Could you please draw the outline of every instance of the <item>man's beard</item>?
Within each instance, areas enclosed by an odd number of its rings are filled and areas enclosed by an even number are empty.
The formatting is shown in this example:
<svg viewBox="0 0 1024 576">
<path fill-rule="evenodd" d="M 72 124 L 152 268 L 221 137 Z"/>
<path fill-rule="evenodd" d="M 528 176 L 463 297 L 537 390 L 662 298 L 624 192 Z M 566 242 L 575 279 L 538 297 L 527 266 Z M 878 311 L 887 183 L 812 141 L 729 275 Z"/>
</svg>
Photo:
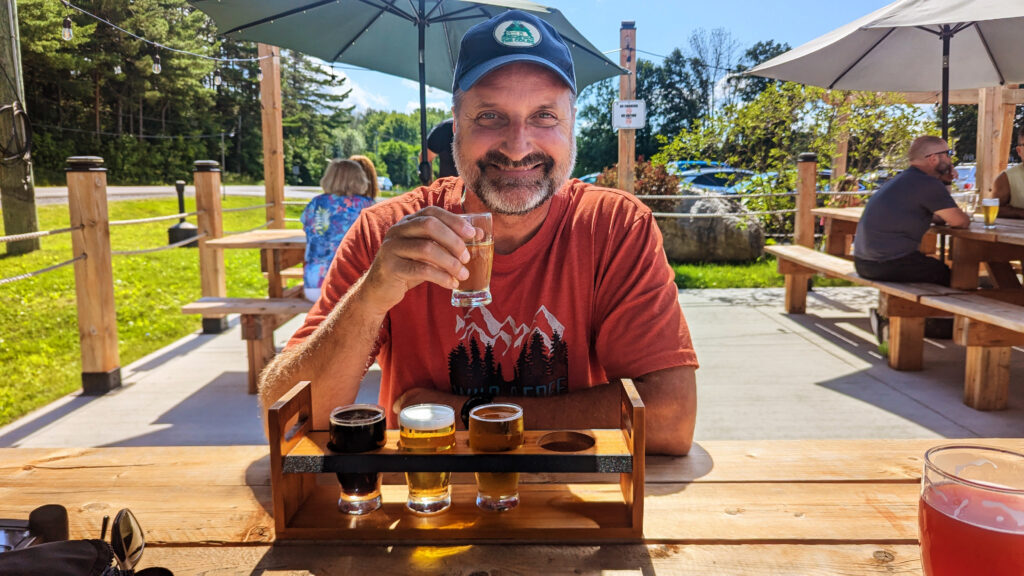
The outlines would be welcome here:
<svg viewBox="0 0 1024 576">
<path fill-rule="evenodd" d="M 565 165 L 559 166 L 552 157 L 541 152 L 534 152 L 517 161 L 513 161 L 501 152 L 491 150 L 473 164 L 462 157 L 459 134 L 457 132 L 452 150 L 458 172 L 465 182 L 467 188 L 476 194 L 487 208 L 493 213 L 507 215 L 524 215 L 535 209 L 551 198 L 568 179 L 576 160 L 575 138 L 571 139 L 569 160 Z M 495 166 L 506 169 L 528 167 L 541 164 L 542 174 L 526 176 L 486 176 L 487 169 Z"/>
<path fill-rule="evenodd" d="M 953 176 L 953 171 L 954 167 L 951 161 L 946 160 L 944 165 L 937 166 L 936 170 L 939 174 L 939 179 L 946 184 L 952 183 L 954 179 Z"/>
</svg>

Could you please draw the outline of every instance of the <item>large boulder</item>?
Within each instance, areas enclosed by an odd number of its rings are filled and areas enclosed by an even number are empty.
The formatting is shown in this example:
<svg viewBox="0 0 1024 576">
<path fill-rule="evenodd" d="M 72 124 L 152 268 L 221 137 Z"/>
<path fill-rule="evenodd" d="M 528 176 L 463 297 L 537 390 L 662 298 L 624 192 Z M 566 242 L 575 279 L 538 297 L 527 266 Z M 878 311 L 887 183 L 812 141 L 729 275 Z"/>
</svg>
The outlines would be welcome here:
<svg viewBox="0 0 1024 576">
<path fill-rule="evenodd" d="M 664 238 L 664 246 L 668 259 L 675 262 L 712 261 L 753 261 L 762 255 L 764 246 L 764 230 L 757 217 L 745 215 L 747 211 L 739 202 L 716 197 L 690 196 L 676 201 L 673 211 L 680 214 L 707 215 L 719 215 L 714 217 L 658 217 L 656 220 Z M 663 209 L 668 206 L 658 206 L 656 210 Z M 663 205 L 669 202 L 657 201 Z"/>
</svg>

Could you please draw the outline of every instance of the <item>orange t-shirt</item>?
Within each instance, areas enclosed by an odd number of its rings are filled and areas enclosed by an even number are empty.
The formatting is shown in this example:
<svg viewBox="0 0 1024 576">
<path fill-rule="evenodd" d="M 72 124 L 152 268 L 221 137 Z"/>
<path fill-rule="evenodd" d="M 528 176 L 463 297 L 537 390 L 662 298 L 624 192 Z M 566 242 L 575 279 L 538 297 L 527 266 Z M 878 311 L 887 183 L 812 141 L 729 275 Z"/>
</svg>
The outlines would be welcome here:
<svg viewBox="0 0 1024 576">
<path fill-rule="evenodd" d="M 493 302 L 484 307 L 456 308 L 450 305 L 451 290 L 426 282 L 413 289 L 386 315 L 375 354 L 382 372 L 379 402 L 389 411 L 388 424 L 394 427 L 397 415 L 390 413 L 395 399 L 412 387 L 433 387 L 460 395 L 547 396 L 590 387 L 621 377 L 634 377 L 676 366 L 698 366 L 689 332 L 678 302 L 674 276 L 664 254 L 661 235 L 649 209 L 626 192 L 595 187 L 573 179 L 552 197 L 549 213 L 535 236 L 509 255 L 495 254 L 490 288 Z M 364 210 L 342 241 L 323 284 L 322 296 L 287 345 L 293 346 L 311 335 L 344 293 L 369 267 L 389 227 L 403 217 L 431 205 L 461 214 L 462 180 L 448 177 Z"/>
</svg>

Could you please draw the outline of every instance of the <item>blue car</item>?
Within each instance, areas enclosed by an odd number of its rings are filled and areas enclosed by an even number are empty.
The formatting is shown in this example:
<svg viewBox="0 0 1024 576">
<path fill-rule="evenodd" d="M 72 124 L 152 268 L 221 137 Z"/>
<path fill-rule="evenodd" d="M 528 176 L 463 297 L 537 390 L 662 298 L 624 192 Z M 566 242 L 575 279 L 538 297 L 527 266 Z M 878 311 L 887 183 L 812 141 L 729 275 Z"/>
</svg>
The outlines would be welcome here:
<svg viewBox="0 0 1024 576">
<path fill-rule="evenodd" d="M 717 167 L 706 167 L 683 171 L 676 175 L 679 179 L 679 187 L 682 192 L 693 190 L 726 194 L 736 194 L 733 188 L 743 181 L 753 176 L 754 172 L 748 170 L 724 166 Z"/>
</svg>

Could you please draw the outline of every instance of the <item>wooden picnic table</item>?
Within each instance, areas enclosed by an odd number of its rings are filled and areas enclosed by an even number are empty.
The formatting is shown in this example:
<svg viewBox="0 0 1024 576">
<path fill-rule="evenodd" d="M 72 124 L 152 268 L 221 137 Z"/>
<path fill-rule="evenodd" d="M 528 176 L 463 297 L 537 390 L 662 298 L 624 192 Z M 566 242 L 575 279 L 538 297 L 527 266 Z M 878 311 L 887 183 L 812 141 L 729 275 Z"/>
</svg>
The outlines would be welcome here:
<svg viewBox="0 0 1024 576">
<path fill-rule="evenodd" d="M 260 446 L 122 447 L 31 449 L 0 449 L 0 518 L 24 518 L 38 505 L 57 502 L 68 508 L 71 538 L 98 538 L 102 517 L 128 506 L 138 518 L 148 539 L 141 566 L 164 565 L 180 576 L 189 574 L 340 573 L 409 574 L 532 573 L 660 573 L 713 575 L 724 574 L 921 574 L 918 543 L 917 510 L 923 455 L 928 448 L 954 440 L 818 440 L 710 441 L 698 443 L 686 458 L 654 457 L 647 458 L 644 537 L 640 542 L 616 544 L 480 544 L 455 546 L 373 545 L 339 542 L 274 542 L 268 447 Z M 1024 439 L 982 439 L 972 441 L 1024 452 Z M 586 500 L 591 484 L 567 485 L 575 498 Z M 524 482 L 554 482 L 558 478 L 524 474 Z M 456 474 L 455 482 L 472 483 L 472 476 Z"/>
<path fill-rule="evenodd" d="M 285 297 L 290 295 L 285 288 L 285 281 L 282 277 L 282 271 L 292 266 L 303 262 L 306 243 L 305 232 L 300 229 L 265 229 L 245 232 L 207 241 L 207 246 L 219 249 L 259 249 L 261 253 L 261 270 L 267 274 L 268 282 L 268 297 L 273 298 Z"/>
</svg>

